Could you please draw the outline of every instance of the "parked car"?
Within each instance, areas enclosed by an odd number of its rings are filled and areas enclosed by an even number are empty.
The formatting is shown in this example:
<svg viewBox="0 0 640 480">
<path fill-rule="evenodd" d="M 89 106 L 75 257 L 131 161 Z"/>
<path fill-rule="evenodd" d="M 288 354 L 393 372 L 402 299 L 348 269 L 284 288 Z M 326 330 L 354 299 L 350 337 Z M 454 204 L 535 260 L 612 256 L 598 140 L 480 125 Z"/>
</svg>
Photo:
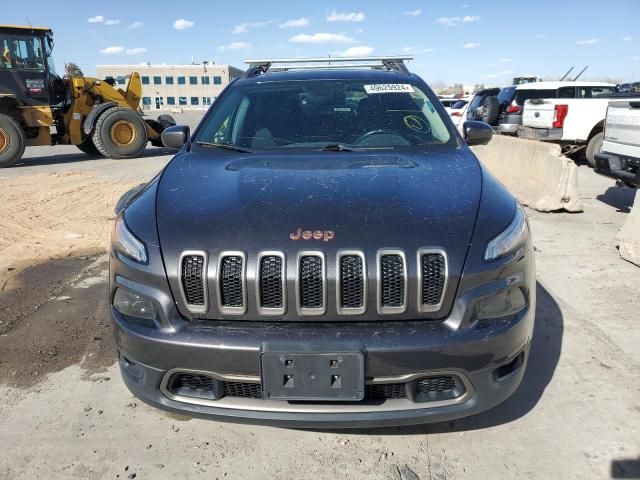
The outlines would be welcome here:
<svg viewBox="0 0 640 480">
<path fill-rule="evenodd" d="M 615 178 L 625 185 L 635 187 L 640 186 L 640 97 L 636 100 L 611 100 L 607 108 L 604 131 L 604 138 L 601 152 L 595 154 L 596 172 Z"/>
<path fill-rule="evenodd" d="M 500 91 L 500 88 L 487 88 L 476 92 L 470 102 L 466 113 L 468 121 L 482 121 L 495 127 L 499 112 L 499 104 L 497 97 Z"/>
<path fill-rule="evenodd" d="M 466 105 L 470 102 L 466 99 L 461 99 L 454 104 L 450 107 L 445 109 L 449 114 L 453 122 L 456 126 L 460 123 L 463 118 L 463 116 L 466 111 Z"/>
<path fill-rule="evenodd" d="M 586 158 L 591 166 L 595 166 L 595 154 L 599 152 L 602 145 L 604 122 L 609 99 L 617 94 L 617 88 L 613 84 L 594 82 L 579 82 L 540 82 L 534 85 L 548 84 L 548 88 L 543 90 L 545 96 L 539 96 L 535 99 L 526 100 L 524 104 L 523 124 L 518 130 L 518 135 L 523 138 L 557 142 L 561 144 L 565 152 L 569 154 L 574 154 L 584 149 Z M 553 97 L 546 97 L 546 93 L 555 93 Z"/>
<path fill-rule="evenodd" d="M 467 112 L 467 119 L 472 119 L 486 122 L 495 127 L 498 132 L 505 133 L 516 133 L 521 117 L 521 108 L 515 104 L 514 100 L 518 86 L 512 86 L 501 88 L 492 88 L 479 91 L 474 97 Z"/>
<path fill-rule="evenodd" d="M 176 412 L 235 421 L 311 427 L 355 427 L 408 424 L 448 420 L 485 411 L 509 397 L 521 382 L 529 355 L 536 307 L 536 286 L 533 248 L 525 212 L 508 191 L 480 163 L 468 145 L 488 143 L 493 130 L 485 123 L 465 122 L 464 137 L 458 134 L 431 89 L 398 59 L 384 58 L 378 69 L 294 68 L 305 59 L 290 60 L 286 71 L 278 71 L 276 60 L 251 61 L 247 75 L 232 82 L 221 94 L 192 134 L 186 125 L 165 129 L 163 140 L 167 147 L 181 149 L 159 174 L 129 201 L 117 218 L 110 250 L 109 297 L 121 372 L 128 389 L 147 403 Z"/>
</svg>

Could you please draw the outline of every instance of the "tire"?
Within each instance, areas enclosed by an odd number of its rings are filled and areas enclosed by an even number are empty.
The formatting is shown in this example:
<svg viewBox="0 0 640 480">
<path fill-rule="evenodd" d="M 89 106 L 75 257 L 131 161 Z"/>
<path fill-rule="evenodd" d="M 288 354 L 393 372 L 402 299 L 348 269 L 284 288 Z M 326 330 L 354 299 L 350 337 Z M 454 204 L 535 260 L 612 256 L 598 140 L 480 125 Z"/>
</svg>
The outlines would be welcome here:
<svg viewBox="0 0 640 480">
<path fill-rule="evenodd" d="M 604 132 L 599 132 L 590 139 L 587 145 L 585 153 L 586 158 L 589 165 L 594 169 L 596 165 L 595 159 L 595 155 L 601 152 L 603 143 L 604 136 Z"/>
<path fill-rule="evenodd" d="M 146 147 L 148 140 L 145 122 L 136 112 L 130 109 L 117 106 L 106 110 L 98 118 L 92 134 L 92 139 L 94 144 L 100 153 L 106 157 L 114 159 L 129 158 L 137 157 L 143 152 Z"/>
<path fill-rule="evenodd" d="M 498 119 L 500 106 L 497 96 L 489 96 L 484 99 L 482 106 L 483 107 L 482 120 L 490 125 L 495 126 Z"/>
<path fill-rule="evenodd" d="M 89 136 L 80 144 L 75 146 L 84 153 L 88 155 L 95 156 L 101 156 L 101 154 L 93 142 L 92 138 Z"/>
<path fill-rule="evenodd" d="M 17 122 L 8 116 L 0 114 L 0 168 L 5 168 L 13 165 L 21 158 L 25 150 L 25 138 L 23 130 Z"/>
</svg>

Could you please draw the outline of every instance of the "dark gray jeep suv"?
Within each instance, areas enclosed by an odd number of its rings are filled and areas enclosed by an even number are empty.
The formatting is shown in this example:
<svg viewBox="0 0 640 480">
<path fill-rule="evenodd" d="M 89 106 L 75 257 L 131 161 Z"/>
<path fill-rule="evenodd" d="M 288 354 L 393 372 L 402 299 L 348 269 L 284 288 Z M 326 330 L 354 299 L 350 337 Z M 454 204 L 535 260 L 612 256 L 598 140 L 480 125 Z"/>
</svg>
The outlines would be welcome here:
<svg viewBox="0 0 640 480">
<path fill-rule="evenodd" d="M 126 204 L 116 221 L 110 255 L 110 299 L 120 366 L 125 383 L 134 394 L 151 405 L 185 414 L 234 421 L 306 427 L 355 427 L 409 424 L 447 420 L 484 411 L 507 399 L 520 384 L 527 361 L 535 313 L 535 277 L 533 253 L 526 215 L 510 193 L 483 168 L 467 145 L 488 142 L 492 131 L 482 122 L 467 122 L 462 139 L 430 88 L 398 59 L 378 58 L 383 63 L 372 68 L 332 68 L 280 67 L 256 60 L 245 76 L 230 83 L 191 135 L 187 127 L 177 126 L 164 130 L 164 143 L 181 149 L 164 170 Z"/>
</svg>

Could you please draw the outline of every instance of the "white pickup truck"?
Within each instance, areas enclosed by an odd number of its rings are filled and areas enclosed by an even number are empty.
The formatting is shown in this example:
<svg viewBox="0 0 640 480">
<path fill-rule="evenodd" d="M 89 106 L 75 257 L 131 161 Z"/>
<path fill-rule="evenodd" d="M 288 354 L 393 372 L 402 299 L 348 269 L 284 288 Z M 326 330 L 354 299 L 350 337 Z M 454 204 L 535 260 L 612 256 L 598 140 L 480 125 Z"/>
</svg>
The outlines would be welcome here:
<svg viewBox="0 0 640 480">
<path fill-rule="evenodd" d="M 596 82 L 572 82 L 574 85 L 565 85 L 558 90 L 557 98 L 527 100 L 524 104 L 524 110 L 522 124 L 518 130 L 518 135 L 523 138 L 559 142 L 563 147 L 563 151 L 567 154 L 576 153 L 586 147 L 585 154 L 590 165 L 595 167 L 595 154 L 599 152 L 602 146 L 604 122 L 610 97 L 616 94 L 616 87 L 612 84 Z"/>
<path fill-rule="evenodd" d="M 625 185 L 635 187 L 640 187 L 640 95 L 634 100 L 611 100 L 607 109 L 604 133 L 604 140 L 601 152 L 595 155 L 597 172 L 615 178 Z"/>
</svg>

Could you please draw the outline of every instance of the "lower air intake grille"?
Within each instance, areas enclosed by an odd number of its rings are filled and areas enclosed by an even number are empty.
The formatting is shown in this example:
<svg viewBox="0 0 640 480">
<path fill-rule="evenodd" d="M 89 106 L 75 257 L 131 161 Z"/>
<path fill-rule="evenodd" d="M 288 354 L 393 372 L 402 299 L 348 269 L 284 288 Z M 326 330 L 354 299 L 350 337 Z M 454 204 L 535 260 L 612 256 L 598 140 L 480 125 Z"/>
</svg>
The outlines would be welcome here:
<svg viewBox="0 0 640 480">
<path fill-rule="evenodd" d="M 220 273 L 220 290 L 222 307 L 242 307 L 244 304 L 243 279 L 243 260 L 241 256 L 226 256 L 222 258 Z"/>
<path fill-rule="evenodd" d="M 262 397 L 261 389 L 261 385 L 257 383 L 235 382 L 224 382 L 223 386 L 224 396 L 247 398 L 256 398 L 258 399 Z"/>
<path fill-rule="evenodd" d="M 422 283 L 421 287 L 422 303 L 425 306 L 437 306 L 441 301 L 445 283 L 445 260 L 443 255 L 439 253 L 424 253 L 421 258 L 421 269 Z"/>
<path fill-rule="evenodd" d="M 181 279 L 185 297 L 187 304 L 197 306 L 202 306 L 205 304 L 204 281 L 204 255 L 187 255 L 182 258 L 181 275 Z"/>
<path fill-rule="evenodd" d="M 417 384 L 417 389 L 418 393 L 437 392 L 442 392 L 454 389 L 458 386 L 455 377 L 449 376 L 441 376 L 437 377 L 428 377 L 421 380 Z"/>
<path fill-rule="evenodd" d="M 172 375 L 169 384 L 169 389 L 172 393 L 190 397 L 214 399 L 216 398 L 216 380 L 209 376 L 205 375 L 182 373 Z"/>
<path fill-rule="evenodd" d="M 340 258 L 340 293 L 340 306 L 343 308 L 363 308 L 364 296 L 363 261 L 359 255 L 345 255 Z"/>
<path fill-rule="evenodd" d="M 397 254 L 386 254 L 381 257 L 381 303 L 382 307 L 403 307 L 405 303 L 405 281 L 404 262 L 402 256 Z"/>
<path fill-rule="evenodd" d="M 365 400 L 380 400 L 389 399 L 406 398 L 406 387 L 404 383 L 391 383 L 389 384 L 371 384 L 365 386 Z"/>
<path fill-rule="evenodd" d="M 324 286 L 322 258 L 314 255 L 307 255 L 300 258 L 299 276 L 300 288 L 299 297 L 300 304 L 301 308 L 319 309 L 324 307 L 324 296 L 323 292 Z"/>
<path fill-rule="evenodd" d="M 259 295 L 260 307 L 265 308 L 282 308 L 283 304 L 282 269 L 282 258 L 274 255 L 263 256 L 260 260 L 259 273 Z"/>
</svg>

